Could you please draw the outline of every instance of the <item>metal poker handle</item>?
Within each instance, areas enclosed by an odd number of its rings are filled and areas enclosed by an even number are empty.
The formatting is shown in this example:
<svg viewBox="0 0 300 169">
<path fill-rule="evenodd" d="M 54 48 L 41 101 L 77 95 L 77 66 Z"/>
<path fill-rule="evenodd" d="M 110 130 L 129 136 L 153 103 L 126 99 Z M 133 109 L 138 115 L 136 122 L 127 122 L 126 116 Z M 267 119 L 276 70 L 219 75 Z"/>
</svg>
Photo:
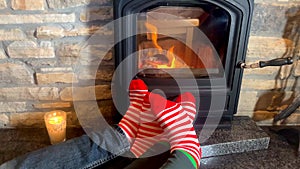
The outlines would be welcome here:
<svg viewBox="0 0 300 169">
<path fill-rule="evenodd" d="M 251 69 L 256 68 L 261 68 L 269 66 L 280 66 L 293 64 L 293 58 L 291 57 L 287 57 L 289 58 L 279 58 L 267 61 L 259 61 L 258 63 L 254 63 L 247 65 L 249 64 L 244 63 L 240 63 L 239 66 L 241 68 L 246 69 L 253 68 Z"/>
<path fill-rule="evenodd" d="M 277 114 L 274 118 L 274 122 L 276 122 L 280 120 L 285 119 L 288 117 L 297 110 L 298 107 L 300 107 L 300 94 L 299 96 L 295 98 L 291 104 L 285 109 L 279 112 L 279 114 Z"/>
</svg>

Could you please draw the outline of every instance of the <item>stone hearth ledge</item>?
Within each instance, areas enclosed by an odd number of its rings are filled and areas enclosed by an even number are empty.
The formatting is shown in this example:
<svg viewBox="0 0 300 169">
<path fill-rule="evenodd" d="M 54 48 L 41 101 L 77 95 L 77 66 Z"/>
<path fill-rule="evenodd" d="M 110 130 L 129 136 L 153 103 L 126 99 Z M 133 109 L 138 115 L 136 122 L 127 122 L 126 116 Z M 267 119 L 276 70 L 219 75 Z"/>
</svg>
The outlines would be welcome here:
<svg viewBox="0 0 300 169">
<path fill-rule="evenodd" d="M 269 144 L 270 138 L 263 130 L 256 126 L 255 122 L 248 117 L 238 116 L 240 117 L 234 117 L 232 123 L 232 127 L 229 129 L 217 129 L 208 140 L 201 144 L 202 148 L 203 158 L 212 157 L 218 156 L 223 157 L 220 155 L 232 154 L 246 152 L 256 150 L 267 149 Z M 49 146 L 50 144 L 47 132 L 45 128 L 19 128 L 15 129 L 0 129 L 0 145 L 6 145 L 4 146 L 0 146 L 0 151 L 2 155 L 0 157 L 0 164 L 1 164 L 16 157 L 35 150 L 45 147 Z M 80 128 L 68 128 L 67 133 L 67 138 L 69 139 L 83 135 L 84 131 Z"/>
<path fill-rule="evenodd" d="M 269 145 L 270 139 L 267 133 L 259 127 L 258 127 L 254 121 L 249 118 L 251 117 L 243 116 L 237 116 L 233 118 L 233 119 L 231 128 L 226 128 L 216 129 L 212 135 L 203 143 L 201 143 L 202 151 L 202 157 L 204 158 L 217 156 L 236 153 L 241 153 L 250 151 L 267 149 Z M 195 131 L 198 133 L 201 131 Z"/>
</svg>

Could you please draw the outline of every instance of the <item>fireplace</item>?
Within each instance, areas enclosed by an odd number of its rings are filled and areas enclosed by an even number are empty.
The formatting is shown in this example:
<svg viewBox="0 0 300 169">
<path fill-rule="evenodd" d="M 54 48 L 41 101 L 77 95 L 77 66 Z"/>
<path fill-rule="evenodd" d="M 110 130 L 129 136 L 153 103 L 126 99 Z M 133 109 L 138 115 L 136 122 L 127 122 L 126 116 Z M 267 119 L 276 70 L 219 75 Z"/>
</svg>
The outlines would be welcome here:
<svg viewBox="0 0 300 169">
<path fill-rule="evenodd" d="M 115 47 L 114 52 L 117 71 L 116 93 L 121 97 L 122 93 L 126 94 L 121 91 L 126 88 L 133 77 L 143 79 L 149 87 L 150 90 L 158 91 L 158 88 L 167 98 L 172 99 L 181 92 L 187 91 L 191 92 L 196 96 L 198 109 L 198 114 L 194 126 L 199 129 L 208 121 L 208 117 L 214 122 L 214 118 L 218 121 L 220 116 L 221 121 L 218 126 L 229 126 L 235 112 L 236 114 L 243 71 L 238 65 L 240 62 L 244 62 L 245 58 L 253 7 L 253 0 L 155 0 L 148 1 L 139 0 L 114 0 L 114 18 L 118 19 L 125 16 L 128 17 L 117 22 L 115 26 L 115 39 L 119 42 Z"/>
</svg>

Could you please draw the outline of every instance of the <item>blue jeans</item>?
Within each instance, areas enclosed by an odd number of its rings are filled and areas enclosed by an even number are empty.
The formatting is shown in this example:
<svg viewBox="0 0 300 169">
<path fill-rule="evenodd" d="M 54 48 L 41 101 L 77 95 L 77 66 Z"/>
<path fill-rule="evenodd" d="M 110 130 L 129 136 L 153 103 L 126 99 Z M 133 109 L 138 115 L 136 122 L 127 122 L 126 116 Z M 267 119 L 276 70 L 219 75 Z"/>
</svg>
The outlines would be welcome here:
<svg viewBox="0 0 300 169">
<path fill-rule="evenodd" d="M 130 144 L 122 130 L 118 127 L 114 128 L 107 128 L 100 132 L 90 135 L 93 139 L 86 135 L 66 141 L 66 142 L 44 148 L 27 154 L 16 158 L 1 165 L 0 169 L 11 169 L 15 168 L 26 169 L 74 169 L 78 168 L 82 169 L 97 168 L 103 168 L 106 164 L 111 166 L 106 168 L 121 168 L 119 167 L 111 167 L 118 164 L 110 161 L 125 153 L 129 153 Z M 172 169 L 193 169 L 192 165 L 184 155 L 176 151 L 170 156 L 165 154 L 163 158 L 157 157 L 137 159 L 123 168 L 130 169 L 149 168 L 153 169 L 157 168 Z"/>
</svg>

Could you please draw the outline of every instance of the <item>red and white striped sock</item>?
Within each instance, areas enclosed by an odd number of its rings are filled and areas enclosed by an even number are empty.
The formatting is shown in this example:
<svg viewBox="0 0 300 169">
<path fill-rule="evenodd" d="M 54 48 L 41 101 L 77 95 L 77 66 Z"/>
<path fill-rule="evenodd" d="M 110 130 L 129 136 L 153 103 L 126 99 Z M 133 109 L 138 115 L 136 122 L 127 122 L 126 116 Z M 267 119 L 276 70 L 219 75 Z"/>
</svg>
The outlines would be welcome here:
<svg viewBox="0 0 300 169">
<path fill-rule="evenodd" d="M 141 118 L 141 123 L 137 133 L 137 138 L 131 148 L 131 152 L 137 157 L 139 157 L 143 154 L 151 147 L 156 143 L 159 142 L 167 142 L 168 140 L 164 134 L 163 135 L 163 130 L 160 126 L 155 120 L 155 116 L 150 112 L 151 110 L 149 100 L 148 98 L 145 98 L 143 105 L 143 110 L 140 116 Z M 185 113 L 187 114 L 190 119 L 192 123 L 194 119 L 196 114 L 196 109 L 195 100 L 194 96 L 191 93 L 187 92 L 178 96 L 178 98 L 174 101 L 181 104 Z"/>
<path fill-rule="evenodd" d="M 142 107 L 144 97 L 148 91 L 148 87 L 146 85 L 142 80 L 138 79 L 134 80 L 132 80 L 129 87 L 129 94 L 130 104 L 126 113 L 121 120 L 118 125 L 123 130 L 127 137 L 130 143 L 132 144 L 136 136 L 138 128 L 139 128 L 140 115 Z"/>
<path fill-rule="evenodd" d="M 191 120 L 188 116 L 184 111 L 181 105 L 177 103 L 167 100 L 160 95 L 151 93 L 149 96 L 149 100 L 151 105 L 152 114 L 153 112 L 156 117 L 159 124 L 165 132 L 171 145 L 171 152 L 176 150 L 180 150 L 186 152 L 191 155 L 194 161 L 191 161 L 193 164 L 196 163 L 196 168 L 198 168 L 200 164 L 201 153 L 199 141 L 193 126 Z"/>
<path fill-rule="evenodd" d="M 137 157 L 139 157 L 145 153 L 146 151 L 156 143 L 162 141 L 168 141 L 164 134 L 163 135 L 163 130 L 160 126 L 155 120 L 156 118 L 152 112 L 151 113 L 151 108 L 148 97 L 146 96 L 143 103 L 142 110 L 142 111 L 140 115 L 140 125 L 138 130 L 136 139 L 133 144 L 130 151 Z"/>
<path fill-rule="evenodd" d="M 197 112 L 196 111 L 196 103 L 195 98 L 192 93 L 188 92 L 186 92 L 178 96 L 176 100 L 175 101 L 176 103 L 180 103 L 184 110 L 184 111 L 188 116 L 191 120 L 192 124 L 194 120 Z"/>
</svg>

